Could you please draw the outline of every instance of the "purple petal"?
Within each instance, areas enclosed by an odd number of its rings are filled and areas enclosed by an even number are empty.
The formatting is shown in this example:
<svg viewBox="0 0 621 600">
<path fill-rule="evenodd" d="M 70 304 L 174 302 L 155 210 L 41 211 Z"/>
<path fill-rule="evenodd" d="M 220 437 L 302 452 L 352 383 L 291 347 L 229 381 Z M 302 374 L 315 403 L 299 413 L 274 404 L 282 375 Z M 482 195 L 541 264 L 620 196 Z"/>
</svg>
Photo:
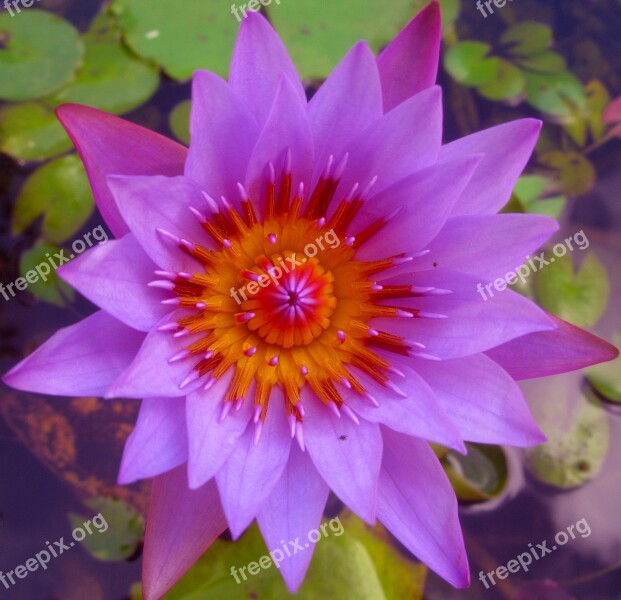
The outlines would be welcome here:
<svg viewBox="0 0 621 600">
<path fill-rule="evenodd" d="M 215 475 L 233 452 L 241 435 L 245 432 L 252 413 L 252 401 L 247 398 L 239 412 L 231 410 L 221 423 L 221 417 L 224 407 L 224 397 L 233 375 L 232 370 L 226 374 L 208 391 L 199 390 L 187 396 L 187 417 L 189 441 L 188 475 L 191 488 L 199 487 Z"/>
<path fill-rule="evenodd" d="M 294 94 L 298 101 L 306 103 L 305 92 L 296 69 L 279 37 L 264 17 L 254 12 L 249 12 L 242 23 L 233 54 L 229 79 L 230 85 L 240 101 L 247 104 L 261 127 L 266 123 L 282 74 L 291 82 Z"/>
<path fill-rule="evenodd" d="M 384 441 L 384 453 L 379 485 L 378 518 L 384 526 L 420 560 L 455 587 L 464 588 L 470 584 L 469 569 L 458 514 L 458 508 L 455 494 L 437 458 L 426 442 L 381 428 Z"/>
<path fill-rule="evenodd" d="M 285 163 L 287 152 L 291 151 L 291 162 L 293 177 L 293 190 L 297 190 L 299 183 L 303 182 L 308 192 L 312 175 L 313 159 L 313 149 L 312 134 L 306 108 L 306 104 L 297 97 L 294 87 L 288 79 L 281 77 L 268 119 L 251 156 L 246 177 L 246 187 L 252 198 L 264 198 L 266 167 L 271 160 L 279 175 Z"/>
<path fill-rule="evenodd" d="M 274 387 L 270 398 L 269 406 L 262 433 L 257 445 L 254 444 L 255 428 L 252 422 L 247 428 L 245 433 L 240 437 L 234 450 L 215 477 L 218 487 L 233 539 L 237 539 L 256 516 L 262 505 L 274 488 L 283 472 L 288 460 L 291 444 L 291 439 L 284 409 L 284 395 L 280 387 Z"/>
<path fill-rule="evenodd" d="M 373 189 L 377 194 L 394 183 L 435 162 L 441 146 L 442 122 L 442 104 L 441 89 L 436 86 L 420 93 L 404 102 L 364 131 L 348 145 L 349 159 L 345 173 L 339 186 L 339 194 L 348 194 L 357 182 L 363 189 L 373 177 L 378 176 L 378 181 Z"/>
<path fill-rule="evenodd" d="M 228 526 L 222 510 L 218 493 L 215 483 L 211 481 L 198 490 L 189 490 L 187 486 L 186 471 L 184 467 L 179 467 L 155 478 L 152 488 L 144 547 L 143 570 L 143 595 L 145 600 L 159 600 L 185 573 Z"/>
<path fill-rule="evenodd" d="M 102 396 L 115 381 L 135 356 L 144 338 L 144 334 L 131 329 L 102 310 L 73 325 L 59 330 L 46 342 L 7 373 L 2 379 L 9 386 L 26 391 L 63 396 Z"/>
<path fill-rule="evenodd" d="M 597 337 L 554 316 L 549 315 L 558 328 L 552 331 L 546 331 L 529 334 L 489 350 L 487 354 L 512 376 L 516 380 L 528 379 L 558 374 L 584 368 L 596 364 L 611 361 L 618 357 L 619 352 L 616 347 Z"/>
<path fill-rule="evenodd" d="M 118 210 L 107 185 L 107 177 L 112 174 L 125 175 L 155 175 L 174 176 L 182 174 L 187 153 L 187 149 L 175 142 L 147 129 L 101 111 L 76 104 L 66 104 L 59 107 L 56 112 L 61 123 L 67 131 L 84 163 L 98 207 L 107 224 L 116 237 L 125 235 L 129 230 Z"/>
<path fill-rule="evenodd" d="M 441 268 L 479 276 L 485 282 L 505 277 L 508 272 L 514 271 L 528 259 L 558 228 L 558 223 L 553 219 L 546 216 L 522 214 L 502 214 L 453 217 L 448 220 L 442 230 L 428 246 L 429 253 L 407 265 L 408 269 L 423 270 Z"/>
<path fill-rule="evenodd" d="M 384 111 L 388 112 L 412 96 L 434 84 L 437 76 L 441 35 L 441 21 L 440 8 L 438 2 L 431 2 L 417 17 L 413 19 L 399 35 L 382 51 L 377 60 L 382 86 Z"/>
<path fill-rule="evenodd" d="M 120 177 L 112 176 L 108 181 L 111 190 L 125 221 L 148 256 L 162 269 L 172 271 L 196 271 L 200 264 L 179 247 L 176 243 L 164 238 L 157 230 L 162 229 L 178 237 L 210 249 L 215 247 L 211 239 L 203 229 L 194 214 L 190 212 L 190 207 L 202 209 L 206 203 L 199 188 L 186 177 Z"/>
<path fill-rule="evenodd" d="M 188 458 L 188 440 L 185 417 L 185 403 L 182 399 L 160 398 L 145 398 L 142 402 L 135 428 L 127 440 L 125 445 L 118 482 L 122 485 L 130 484 L 140 479 L 147 479 L 164 473 L 186 462 Z"/>
<path fill-rule="evenodd" d="M 457 426 L 463 439 L 470 441 L 491 444 L 504 444 L 521 447 L 525 447 L 543 443 L 546 439 L 533 417 L 520 389 L 507 373 L 489 358 L 482 354 L 446 361 L 436 362 L 425 360 L 412 360 L 407 364 L 421 375 L 434 391 L 438 405 L 452 420 Z"/>
<path fill-rule="evenodd" d="M 181 388 L 182 383 L 193 371 L 194 366 L 201 360 L 200 355 L 171 363 L 168 361 L 204 336 L 200 333 L 175 338 L 170 331 L 159 331 L 156 327 L 146 336 L 133 361 L 122 373 L 114 384 L 106 393 L 107 398 L 119 397 L 132 398 L 157 397 L 166 397 L 173 398 L 183 396 L 201 386 L 204 381 L 198 380 Z M 188 315 L 186 310 L 177 310 L 158 323 L 158 327 Z"/>
<path fill-rule="evenodd" d="M 236 186 L 238 182 L 243 182 L 251 153 L 259 135 L 259 128 L 248 107 L 254 103 L 241 102 L 235 95 L 227 83 L 215 74 L 205 71 L 196 71 L 193 76 L 192 97 L 192 109 L 190 125 L 191 135 L 191 142 L 185 169 L 185 176 L 196 182 L 211 196 L 218 200 L 222 195 L 232 202 L 236 201 L 239 194 Z"/>
<path fill-rule="evenodd" d="M 485 213 L 490 214 L 498 212 L 508 201 L 518 178 L 526 165 L 536 144 L 542 125 L 541 121 L 533 119 L 522 119 L 497 126 L 459 139 L 443 147 L 440 153 L 441 160 L 445 160 L 458 157 L 464 154 L 484 153 L 485 156 L 464 194 L 453 210 L 453 216 Z"/>
<path fill-rule="evenodd" d="M 306 447 L 317 470 L 331 488 L 344 503 L 362 519 L 369 524 L 374 524 L 376 515 L 377 485 L 382 453 L 382 440 L 378 425 L 361 419 L 359 426 L 346 417 L 338 418 L 305 386 L 301 391 L 302 401 L 306 414 L 303 424 Z"/>
<path fill-rule="evenodd" d="M 466 156 L 453 161 L 428 167 L 396 183 L 367 201 L 354 224 L 363 227 L 390 214 L 396 210 L 401 210 L 382 230 L 380 234 L 356 253 L 356 260 L 375 260 L 380 256 L 389 256 L 422 250 L 437 235 L 444 225 L 455 203 L 468 183 L 480 160 L 480 156 L 470 157 Z"/>
<path fill-rule="evenodd" d="M 345 152 L 351 140 L 382 116 L 382 92 L 375 58 L 371 50 L 365 42 L 360 42 L 353 47 L 318 90 L 309 103 L 308 112 L 312 128 L 315 147 L 315 172 L 313 183 L 317 180 L 325 168 L 330 155 L 339 156 Z"/>
<path fill-rule="evenodd" d="M 268 549 L 280 548 L 283 540 L 300 543 L 305 551 L 299 551 L 284 559 L 279 568 L 290 592 L 295 593 L 303 580 L 313 555 L 315 544 L 305 545 L 309 532 L 318 528 L 329 493 L 328 487 L 313 465 L 307 453 L 301 451 L 295 443 L 292 448 L 287 466 L 273 490 L 257 515 L 257 520 Z"/>
<path fill-rule="evenodd" d="M 157 268 L 144 252 L 132 234 L 128 234 L 119 240 L 111 240 L 101 245 L 96 246 L 58 269 L 60 277 L 92 302 L 128 326 L 141 331 L 148 331 L 171 310 L 160 304 L 169 295 L 146 285 L 155 278 L 154 272 Z"/>
</svg>

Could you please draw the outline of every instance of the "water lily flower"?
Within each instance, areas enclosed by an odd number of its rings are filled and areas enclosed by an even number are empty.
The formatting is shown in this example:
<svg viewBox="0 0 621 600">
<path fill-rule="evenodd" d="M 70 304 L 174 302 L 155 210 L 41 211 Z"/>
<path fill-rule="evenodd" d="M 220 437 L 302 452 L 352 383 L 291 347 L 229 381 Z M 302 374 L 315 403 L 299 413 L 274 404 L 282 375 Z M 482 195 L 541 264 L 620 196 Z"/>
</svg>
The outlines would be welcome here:
<svg viewBox="0 0 621 600">
<path fill-rule="evenodd" d="M 541 123 L 530 119 L 504 124 L 442 146 L 442 91 L 435 85 L 440 37 L 440 11 L 434 1 L 376 58 L 365 42 L 356 43 L 310 101 L 282 42 L 262 15 L 249 14 L 240 27 L 228 81 L 203 70 L 193 76 L 190 150 L 157 134 L 91 108 L 66 104 L 57 112 L 84 161 L 101 214 L 117 239 L 96 247 L 61 268 L 60 276 L 101 309 L 90 317 L 59 332 L 3 377 L 13 388 L 66 396 L 96 396 L 143 399 L 137 424 L 126 445 L 120 472 L 121 484 L 154 477 L 144 551 L 144 593 L 147 600 L 161 597 L 227 527 L 235 539 L 256 519 L 269 549 L 280 547 L 282 540 L 304 539 L 319 524 L 330 490 L 366 523 L 381 522 L 410 551 L 455 587 L 468 586 L 469 574 L 455 495 L 428 441 L 464 451 L 464 440 L 520 447 L 544 441 L 515 381 L 576 369 L 616 357 L 615 348 L 546 313 L 525 297 L 507 290 L 484 302 L 476 288 L 514 269 L 558 229 L 555 221 L 544 216 L 499 214 L 535 145 Z M 301 585 L 313 553 L 313 546 L 284 560 L 279 568 L 292 593 Z"/>
</svg>

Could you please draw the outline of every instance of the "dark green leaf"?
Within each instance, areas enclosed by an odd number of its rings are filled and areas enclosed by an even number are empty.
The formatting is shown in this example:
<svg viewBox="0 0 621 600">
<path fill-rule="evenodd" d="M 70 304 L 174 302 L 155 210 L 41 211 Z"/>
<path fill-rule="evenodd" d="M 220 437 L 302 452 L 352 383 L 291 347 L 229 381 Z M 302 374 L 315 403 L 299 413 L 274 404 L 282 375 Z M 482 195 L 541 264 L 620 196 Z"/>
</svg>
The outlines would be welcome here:
<svg viewBox="0 0 621 600">
<path fill-rule="evenodd" d="M 54 255 L 61 251 L 57 246 L 45 244 L 37 246 L 23 254 L 20 261 L 20 273 L 28 282 L 28 291 L 36 297 L 46 302 L 59 306 L 64 306 L 69 302 L 73 301 L 75 295 L 74 290 L 59 278 L 55 270 L 55 262 L 50 263 L 50 259 L 54 262 Z"/>
<path fill-rule="evenodd" d="M 447 52 L 444 61 L 445 67 L 449 73 L 456 81 L 465 85 L 474 86 L 480 86 L 488 83 L 496 78 L 500 65 L 499 58 L 487 56 L 491 48 L 488 44 L 472 41 L 464 41 L 451 46 Z"/>
</svg>

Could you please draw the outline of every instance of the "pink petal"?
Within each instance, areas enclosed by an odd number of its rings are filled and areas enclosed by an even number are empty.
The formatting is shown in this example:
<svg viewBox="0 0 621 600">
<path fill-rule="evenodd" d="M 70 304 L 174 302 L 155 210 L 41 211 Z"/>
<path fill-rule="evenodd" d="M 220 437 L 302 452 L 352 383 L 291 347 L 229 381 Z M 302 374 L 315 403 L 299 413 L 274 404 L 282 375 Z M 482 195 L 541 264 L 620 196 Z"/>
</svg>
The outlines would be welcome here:
<svg viewBox="0 0 621 600">
<path fill-rule="evenodd" d="M 282 541 L 286 540 L 288 544 L 287 548 L 293 555 L 285 557 L 278 567 L 291 593 L 295 593 L 301 584 L 313 556 L 315 544 L 308 543 L 308 534 L 319 526 L 329 493 L 328 487 L 313 465 L 307 453 L 301 451 L 295 443 L 292 448 L 287 466 L 273 490 L 256 517 L 268 549 L 282 549 Z M 297 549 L 295 541 L 305 550 Z"/>
<path fill-rule="evenodd" d="M 184 396 L 202 385 L 205 380 L 197 380 L 182 388 L 181 385 L 192 372 L 194 367 L 201 359 L 200 355 L 169 363 L 169 360 L 203 337 L 201 333 L 175 338 L 170 331 L 158 331 L 157 326 L 145 338 L 134 359 L 106 393 L 106 398 L 124 398 L 164 397 L 173 398 Z M 187 310 L 177 310 L 158 323 L 158 327 L 167 323 L 176 321 L 187 315 Z"/>
<path fill-rule="evenodd" d="M 141 331 L 148 331 L 171 310 L 160 303 L 170 295 L 146 285 L 155 279 L 154 272 L 157 267 L 144 252 L 132 234 L 127 234 L 122 239 L 109 241 L 102 245 L 98 245 L 59 268 L 58 272 L 62 279 L 68 283 L 96 305 L 128 326 Z"/>
<path fill-rule="evenodd" d="M 112 176 L 108 181 L 110 188 L 125 221 L 148 256 L 162 269 L 170 271 L 196 271 L 199 267 L 199 263 L 180 248 L 179 244 L 163 237 L 158 228 L 195 244 L 204 246 L 209 249 L 215 248 L 214 243 L 201 226 L 195 215 L 190 210 L 190 206 L 202 210 L 207 203 L 195 183 L 184 177 L 120 177 Z"/>
<path fill-rule="evenodd" d="M 233 54 L 229 79 L 230 85 L 240 101 L 246 103 L 262 128 L 266 122 L 282 75 L 290 81 L 294 94 L 299 102 L 306 102 L 305 92 L 296 69 L 279 37 L 264 17 L 254 12 L 249 12 L 242 23 Z"/>
<path fill-rule="evenodd" d="M 412 96 L 434 84 L 437 76 L 441 35 L 441 19 L 439 3 L 433 1 L 413 19 L 399 35 L 382 51 L 377 60 L 382 83 L 384 111 L 388 112 Z"/>
<path fill-rule="evenodd" d="M 351 49 L 309 102 L 308 109 L 315 147 L 315 174 L 313 179 L 315 183 L 325 168 L 330 155 L 339 156 L 347 150 L 348 144 L 355 137 L 382 116 L 382 92 L 375 57 L 366 42 L 360 42 Z"/>
<path fill-rule="evenodd" d="M 384 257 L 418 251 L 426 247 L 442 228 L 480 161 L 480 156 L 466 157 L 425 168 L 398 182 L 371 198 L 363 205 L 359 218 L 353 223 L 361 228 L 390 214 L 395 210 L 401 210 L 381 231 L 379 235 L 366 245 L 362 246 L 356 255 L 356 260 L 376 260 L 380 255 Z"/>
<path fill-rule="evenodd" d="M 247 398 L 239 412 L 233 410 L 221 421 L 224 405 L 224 398 L 233 374 L 232 370 L 217 381 L 215 385 L 208 390 L 199 390 L 187 395 L 187 417 L 189 441 L 189 451 L 188 474 L 191 489 L 199 487 L 215 475 L 233 452 L 241 436 L 245 432 L 253 410 L 252 401 Z"/>
<path fill-rule="evenodd" d="M 245 182 L 251 197 L 263 199 L 265 191 L 266 168 L 270 161 L 274 163 L 278 181 L 286 159 L 287 152 L 291 151 L 291 161 L 293 177 L 293 190 L 296 191 L 299 183 L 303 182 L 308 192 L 313 166 L 313 149 L 312 134 L 306 108 L 306 103 L 300 100 L 296 94 L 294 87 L 288 79 L 281 77 L 277 89 L 273 105 L 264 128 L 252 153 Z M 263 202 L 260 206 L 262 214 Z"/>
<path fill-rule="evenodd" d="M 259 135 L 259 128 L 249 109 L 252 103 L 242 102 L 237 98 L 227 83 L 215 74 L 205 71 L 196 71 L 193 77 L 191 125 L 191 142 L 185 169 L 185 176 L 194 181 L 213 198 L 218 199 L 223 195 L 231 202 L 238 200 L 237 182 L 243 182 L 251 153 Z"/>
<path fill-rule="evenodd" d="M 131 329 L 102 310 L 73 325 L 59 330 L 46 342 L 7 373 L 2 379 L 9 386 L 26 391 L 63 396 L 101 396 L 119 376 L 135 356 L 144 338 L 144 334 Z"/>
<path fill-rule="evenodd" d="M 458 516 L 458 508 L 455 494 L 437 458 L 426 442 L 381 428 L 384 441 L 384 453 L 379 485 L 378 518 L 387 529 L 419 559 L 454 586 L 460 588 L 468 587 L 470 580 L 467 558 Z"/>
<path fill-rule="evenodd" d="M 485 156 L 464 194 L 453 211 L 453 216 L 473 214 L 496 214 L 509 200 L 514 187 L 528 161 L 537 142 L 542 123 L 534 119 L 522 119 L 503 124 L 459 139 L 443 147 L 440 153 L 441 161 L 458 157 L 464 154 L 484 153 Z"/>
<path fill-rule="evenodd" d="M 619 351 L 616 347 L 601 339 L 550 314 L 551 319 L 559 327 L 552 331 L 546 331 L 529 334 L 487 351 L 488 356 L 498 363 L 516 380 L 528 379 L 558 374 L 584 368 L 596 364 L 611 361 L 618 357 Z"/>
<path fill-rule="evenodd" d="M 216 476 L 216 480 L 233 539 L 237 539 L 256 516 L 262 505 L 274 488 L 286 466 L 290 451 L 291 439 L 284 409 L 284 395 L 280 387 L 275 387 L 270 398 L 269 407 L 258 444 L 254 445 L 255 429 L 253 422 L 248 426 L 245 433 L 240 437 L 234 450 Z"/>
<path fill-rule="evenodd" d="M 346 417 L 337 418 L 306 386 L 300 391 L 306 415 L 303 424 L 304 437 L 307 449 L 317 470 L 331 488 L 344 503 L 362 519 L 372 525 L 375 521 L 377 494 L 377 485 L 382 453 L 382 440 L 378 425 L 361 420 L 359 426 Z"/>
<path fill-rule="evenodd" d="M 533 417 L 520 389 L 508 374 L 493 361 L 482 354 L 441 362 L 413 359 L 408 362 L 408 366 L 422 376 L 434 391 L 438 405 L 452 420 L 457 426 L 464 440 L 489 444 L 503 444 L 521 447 L 526 447 L 543 443 L 546 439 Z M 406 374 L 410 378 L 410 370 Z"/>
<path fill-rule="evenodd" d="M 448 220 L 443 228 L 433 241 L 428 245 L 429 253 L 404 266 L 409 270 L 430 270 L 439 268 L 462 272 L 479 276 L 483 283 L 504 277 L 509 271 L 514 271 L 528 259 L 558 228 L 558 222 L 546 216 L 523 214 L 502 214 L 453 217 Z"/>
<path fill-rule="evenodd" d="M 147 479 L 164 473 L 186 462 L 188 457 L 188 440 L 185 417 L 185 403 L 182 399 L 160 398 L 145 398 L 142 402 L 135 428 L 127 440 L 125 445 L 118 482 L 121 486 L 130 484 L 140 479 Z"/>
<path fill-rule="evenodd" d="M 153 484 L 148 515 L 144 548 L 142 588 L 144 600 L 159 600 L 185 573 L 198 559 L 227 527 L 226 520 L 222 510 L 218 493 L 215 483 L 211 481 L 198 490 L 188 490 L 185 467 L 179 467 L 155 478 Z"/>
<path fill-rule="evenodd" d="M 57 116 L 67 131 L 83 161 L 90 180 L 94 196 L 100 211 L 107 224 L 116 237 L 125 235 L 129 230 L 118 210 L 107 185 L 107 176 L 112 174 L 125 175 L 156 175 L 173 176 L 182 174 L 187 151 L 184 147 L 156 133 L 119 118 L 89 107 L 76 104 L 64 104 L 57 109 Z"/>
</svg>

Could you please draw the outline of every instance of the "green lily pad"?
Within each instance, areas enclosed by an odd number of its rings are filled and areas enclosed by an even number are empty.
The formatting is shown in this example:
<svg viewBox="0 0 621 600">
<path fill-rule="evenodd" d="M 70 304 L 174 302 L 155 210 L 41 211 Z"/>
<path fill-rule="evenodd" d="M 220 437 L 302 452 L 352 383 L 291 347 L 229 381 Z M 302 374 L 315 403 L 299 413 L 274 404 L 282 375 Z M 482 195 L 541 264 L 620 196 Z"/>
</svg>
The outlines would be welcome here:
<svg viewBox="0 0 621 600">
<path fill-rule="evenodd" d="M 516 67 L 509 62 L 499 58 L 498 63 L 498 69 L 496 78 L 478 88 L 478 92 L 483 96 L 491 100 L 506 100 L 518 97 L 525 91 L 525 79 L 521 70 Z"/>
<path fill-rule="evenodd" d="M 587 379 L 593 388 L 603 397 L 612 402 L 621 403 L 621 355 L 617 359 L 590 367 L 586 371 Z M 613 342 L 617 347 L 621 347 L 621 334 L 616 333 L 613 337 Z"/>
<path fill-rule="evenodd" d="M 512 27 L 506 31 L 500 39 L 501 43 L 509 46 L 508 52 L 513 55 L 522 56 L 529 56 L 537 54 L 545 50 L 552 44 L 553 34 L 550 28 L 541 23 L 535 22 L 523 22 Z"/>
<path fill-rule="evenodd" d="M 349 0 L 345 2 L 328 2 L 324 0 L 281 0 L 279 5 L 273 0 L 267 8 L 270 19 L 286 45 L 303 79 L 321 79 L 326 77 L 349 49 L 360 39 L 365 39 L 376 52 L 386 45 L 414 15 L 413 1 L 409 0 L 393 0 L 383 4 L 380 11 L 375 0 Z"/>
<path fill-rule="evenodd" d="M 190 136 L 189 125 L 191 106 L 191 100 L 187 100 L 181 102 L 174 107 L 169 116 L 169 126 L 174 136 L 183 143 L 187 145 L 190 143 Z"/>
<path fill-rule="evenodd" d="M 263 600 L 280 600 L 289 596 L 281 576 L 273 562 L 269 565 L 263 557 L 268 556 L 268 551 L 257 526 L 253 525 L 237 542 L 217 540 L 173 589 L 165 596 L 165 600 L 246 600 L 251 597 Z M 316 544 L 314 556 L 304 583 L 296 595 L 299 600 L 318 600 L 322 598 L 354 598 L 364 600 L 387 600 L 371 559 L 363 543 L 348 535 L 336 536 L 326 527 L 327 537 L 323 536 Z M 248 568 L 249 563 L 256 563 L 252 569 L 258 572 L 254 575 L 250 574 Z M 262 567 L 258 564 L 261 559 L 267 567 Z M 236 570 L 235 574 L 230 573 L 233 566 Z M 239 572 L 245 567 L 244 573 Z"/>
<path fill-rule="evenodd" d="M 546 191 L 550 184 L 550 180 L 546 177 L 535 175 L 526 175 L 520 177 L 516 183 L 510 203 L 506 212 L 520 212 L 546 215 L 555 218 L 559 218 L 562 213 L 567 201 L 564 196 L 546 196 Z"/>
<path fill-rule="evenodd" d="M 28 290 L 33 296 L 56 306 L 65 306 L 74 300 L 75 294 L 74 290 L 59 278 L 55 270 L 55 262 L 54 254 L 61 252 L 59 247 L 48 244 L 43 244 L 34 247 L 23 254 L 20 260 L 20 274 L 28 283 Z M 50 259 L 54 262 L 50 263 Z"/>
<path fill-rule="evenodd" d="M 451 46 L 445 56 L 444 63 L 446 69 L 457 82 L 471 86 L 481 86 L 489 83 L 497 77 L 500 66 L 500 60 L 496 57 L 487 57 L 491 47 L 485 43 L 473 41 L 464 41 Z"/>
<path fill-rule="evenodd" d="M 598 80 L 592 80 L 585 86 L 587 115 L 586 118 L 592 136 L 594 140 L 598 140 L 604 135 L 606 128 L 603 116 L 605 111 L 609 105 L 611 100 L 610 94 L 602 82 Z"/>
<path fill-rule="evenodd" d="M 576 152 L 549 151 L 539 155 L 538 160 L 540 164 L 550 169 L 552 173 L 557 179 L 561 189 L 564 194 L 574 197 L 582 195 L 590 191 L 595 184 L 597 175 L 595 168 L 588 158 Z"/>
<path fill-rule="evenodd" d="M 134 555 L 142 541 L 144 533 L 144 519 L 138 510 L 125 502 L 114 498 L 97 497 L 86 500 L 85 505 L 93 512 L 89 515 L 69 514 L 70 525 L 74 528 L 80 527 L 85 530 L 84 523 L 89 520 L 93 522 L 90 527 L 92 533 L 86 536 L 80 543 L 92 556 L 103 561 L 118 561 L 127 559 Z"/>
<path fill-rule="evenodd" d="M 177 80 L 188 80 L 196 69 L 208 69 L 224 77 L 228 75 L 231 54 L 239 23 L 231 14 L 231 2 L 220 0 L 209 2 L 202 0 L 184 0 L 181 6 L 177 0 L 113 0 L 110 6 L 111 10 L 118 20 L 126 42 L 135 53 L 161 66 L 168 75 Z"/>
<path fill-rule="evenodd" d="M 542 112 L 561 118 L 572 118 L 573 112 L 577 109 L 582 110 L 586 105 L 586 94 L 581 82 L 572 74 L 568 72 L 552 74 L 525 72 L 527 98 L 530 104 Z"/>
<path fill-rule="evenodd" d="M 567 391 L 557 385 L 555 393 L 552 397 L 546 396 L 544 402 L 539 403 L 535 417 L 549 439 L 546 443 L 526 450 L 526 469 L 537 479 L 544 483 L 563 489 L 570 489 L 583 485 L 595 477 L 601 469 L 608 451 L 610 434 L 607 413 L 601 408 L 601 402 L 589 395 L 581 394 L 579 390 L 570 389 L 569 394 L 574 395 L 578 394 L 578 398 L 574 401 L 564 395 Z"/>
<path fill-rule="evenodd" d="M 73 145 L 70 139 L 55 115 L 53 107 L 45 103 L 35 101 L 20 104 L 6 105 L 0 108 L 0 151 L 18 160 L 25 161 L 38 161 L 57 156 L 71 149 Z"/>
<path fill-rule="evenodd" d="M 549 251 L 545 258 L 551 263 L 535 273 L 535 289 L 539 304 L 548 311 L 580 327 L 588 327 L 594 324 L 601 316 L 606 308 L 610 291 L 609 279 L 605 268 L 593 252 L 589 252 L 578 271 L 574 271 L 573 263 L 570 253 L 560 257 Z M 567 244 L 564 242 L 557 245 L 559 254 L 562 245 L 567 252 Z M 573 241 L 574 250 L 578 249 L 577 244 Z"/>
<path fill-rule="evenodd" d="M 13 232 L 17 234 L 22 232 L 39 217 L 43 216 L 42 233 L 46 240 L 55 243 L 61 243 L 78 231 L 88 219 L 95 207 L 89 183 L 82 162 L 75 153 L 55 160 L 40 167 L 28 178 L 20 191 L 14 208 L 13 221 Z"/>
<path fill-rule="evenodd" d="M 535 72 L 533 73 L 548 74 L 561 73 L 565 72 L 567 68 L 567 64 L 563 56 L 551 51 L 546 51 L 531 56 L 519 57 L 516 59 L 516 63 L 525 70 Z"/>
<path fill-rule="evenodd" d="M 13 17 L 6 12 L 0 15 L 0 99 L 11 101 L 20 101 L 38 99 L 53 93 L 71 80 L 80 64 L 83 53 L 83 45 L 78 32 L 71 24 L 56 15 L 40 10 L 30 8 Z"/>
<path fill-rule="evenodd" d="M 111 21 L 107 23 L 102 17 L 95 22 L 92 32 L 84 36 L 85 46 L 85 55 L 84 62 L 73 82 L 54 96 L 53 102 L 57 104 L 66 103 L 76 103 L 88 105 L 115 114 L 123 114 L 143 104 L 155 93 L 159 85 L 159 73 L 156 66 L 139 58 L 130 52 L 122 45 L 120 33 L 114 28 Z"/>
</svg>

